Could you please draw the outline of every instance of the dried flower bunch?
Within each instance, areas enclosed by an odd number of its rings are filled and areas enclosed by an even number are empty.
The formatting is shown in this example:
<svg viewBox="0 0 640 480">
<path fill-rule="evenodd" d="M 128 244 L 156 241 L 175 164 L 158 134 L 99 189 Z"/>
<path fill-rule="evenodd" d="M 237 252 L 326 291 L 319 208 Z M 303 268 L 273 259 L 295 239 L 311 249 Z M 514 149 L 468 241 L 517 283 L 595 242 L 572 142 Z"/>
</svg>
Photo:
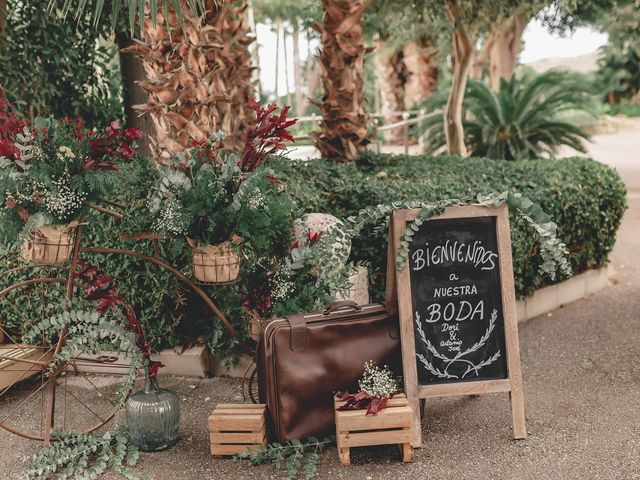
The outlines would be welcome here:
<svg viewBox="0 0 640 480">
<path fill-rule="evenodd" d="M 7 119 L 0 130 L 0 223 L 3 227 L 3 235 L 9 239 L 22 238 L 31 231 L 45 224 L 65 224 L 80 218 L 90 203 L 105 197 L 116 181 L 119 164 L 130 161 L 136 153 L 136 141 L 143 134 L 135 129 L 122 129 L 116 120 L 102 132 L 88 129 L 79 118 L 58 120 L 37 118 L 31 126 L 15 117 L 7 104 L 0 101 L 0 111 Z"/>
<path fill-rule="evenodd" d="M 360 391 L 354 394 L 346 392 L 337 392 L 336 395 L 339 399 L 347 402 L 338 410 L 346 410 L 367 409 L 367 415 L 372 414 L 374 415 L 385 408 L 389 399 L 399 392 L 401 388 L 400 381 L 390 369 L 387 365 L 381 368 L 372 361 L 367 361 L 364 366 L 364 372 L 358 384 Z"/>
</svg>

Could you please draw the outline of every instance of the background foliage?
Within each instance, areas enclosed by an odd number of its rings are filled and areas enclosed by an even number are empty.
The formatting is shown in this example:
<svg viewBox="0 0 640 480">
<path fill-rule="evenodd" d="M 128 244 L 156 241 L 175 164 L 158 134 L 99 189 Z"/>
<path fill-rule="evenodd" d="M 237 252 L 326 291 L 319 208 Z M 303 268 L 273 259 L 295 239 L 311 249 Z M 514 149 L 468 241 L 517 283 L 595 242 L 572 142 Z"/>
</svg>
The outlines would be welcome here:
<svg viewBox="0 0 640 480">
<path fill-rule="evenodd" d="M 549 71 L 539 74 L 529 74 L 525 71 L 523 75 L 514 75 L 509 79 L 501 79 L 498 91 L 494 93 L 485 82 L 469 79 L 463 103 L 467 114 L 463 121 L 466 145 L 472 156 L 511 160 L 532 159 L 554 155 L 560 146 L 567 145 L 580 152 L 586 152 L 583 141 L 588 139 L 587 133 L 572 122 L 563 120 L 561 116 L 565 111 L 586 112 L 589 105 L 588 85 L 582 76 L 560 71 Z M 425 151 L 433 154 L 446 145 L 443 114 L 439 113 L 429 117 L 419 125 L 417 134 L 425 134 Z M 443 106 L 447 99 L 439 91 L 425 102 L 430 111 L 437 105 Z"/>
<path fill-rule="evenodd" d="M 122 116 L 121 81 L 116 50 L 108 35 L 109 21 L 106 17 L 95 26 L 89 11 L 74 20 L 70 19 L 64 20 L 60 10 L 65 0 L 52 0 L 53 12 L 49 13 L 46 7 L 49 2 L 37 0 L 7 0 L 5 33 L 0 50 L 0 84 L 7 90 L 9 99 L 23 116 L 30 118 L 49 115 L 56 117 L 82 115 L 90 126 L 105 126 L 113 119 Z"/>
<path fill-rule="evenodd" d="M 574 158 L 558 161 L 548 160 L 501 162 L 487 159 L 366 154 L 360 161 L 360 165 L 336 165 L 329 162 L 281 162 L 275 168 L 289 184 L 288 190 L 305 210 L 331 213 L 339 217 L 354 215 L 364 207 L 396 201 L 419 200 L 429 202 L 450 198 L 459 198 L 477 194 L 507 191 L 520 193 L 539 205 L 558 224 L 558 237 L 569 249 L 573 273 L 605 265 L 615 242 L 615 235 L 626 207 L 626 190 L 618 174 L 612 169 L 590 159 Z M 519 298 L 526 296 L 547 282 L 538 272 L 541 260 L 534 237 L 522 220 L 512 214 L 511 224 L 516 292 Z M 378 300 L 383 298 L 384 273 L 386 269 L 386 229 L 380 228 L 353 240 L 352 255 L 354 260 L 370 261 L 372 267 L 375 296 Z"/>
</svg>

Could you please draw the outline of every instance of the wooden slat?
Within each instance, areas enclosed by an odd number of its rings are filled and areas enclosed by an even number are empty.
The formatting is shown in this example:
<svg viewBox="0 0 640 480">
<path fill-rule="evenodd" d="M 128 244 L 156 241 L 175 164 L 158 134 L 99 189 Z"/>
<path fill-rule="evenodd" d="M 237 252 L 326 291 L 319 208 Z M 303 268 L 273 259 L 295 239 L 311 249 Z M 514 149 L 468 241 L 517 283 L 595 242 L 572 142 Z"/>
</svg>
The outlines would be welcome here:
<svg viewBox="0 0 640 480">
<path fill-rule="evenodd" d="M 398 394 L 392 398 L 387 401 L 387 408 L 393 407 L 406 406 L 408 405 L 408 401 L 404 394 Z M 346 401 L 341 401 L 334 397 L 334 405 L 336 409 L 346 404 Z"/>
<path fill-rule="evenodd" d="M 371 415 L 367 416 L 365 410 L 348 411 L 340 412 L 336 417 L 336 422 L 337 428 L 340 432 L 381 429 L 409 427 L 412 421 L 412 410 L 407 406 L 382 410 L 376 415 Z M 389 443 L 397 443 L 395 442 L 386 442 Z"/>
<path fill-rule="evenodd" d="M 393 213 L 390 220 L 390 232 L 393 236 L 393 262 L 391 266 L 395 271 L 397 303 L 399 316 L 404 384 L 404 390 L 413 413 L 412 426 L 413 437 L 412 444 L 415 448 L 420 448 L 422 444 L 420 409 L 419 404 L 417 368 L 415 358 L 415 342 L 413 326 L 413 310 L 411 296 L 410 270 L 408 266 L 401 271 L 397 272 L 395 259 L 401 248 L 400 242 L 405 230 L 407 221 L 414 220 L 420 210 L 398 210 Z"/>
<path fill-rule="evenodd" d="M 211 454 L 214 455 L 224 456 L 231 455 L 235 455 L 243 453 L 249 450 L 253 450 L 258 447 L 255 445 L 223 445 L 211 444 Z"/>
<path fill-rule="evenodd" d="M 511 391 L 511 382 L 507 379 L 501 380 L 494 380 L 467 382 L 422 386 L 418 386 L 418 394 L 423 398 L 451 396 L 476 395 Z"/>
<path fill-rule="evenodd" d="M 215 406 L 214 412 L 218 410 L 230 409 L 234 409 L 259 410 L 263 412 L 266 408 L 266 404 L 226 404 L 222 403 Z"/>
<path fill-rule="evenodd" d="M 0 391 L 13 384 L 13 382 L 19 379 L 19 381 L 25 380 L 43 371 L 49 363 L 51 356 L 51 352 L 44 354 L 41 348 L 27 346 L 21 347 L 13 345 L 0 346 L 0 355 L 11 358 L 5 358 L 0 361 Z M 35 364 L 41 361 L 42 365 Z"/>
<path fill-rule="evenodd" d="M 262 429 L 264 425 L 264 417 L 254 418 L 249 418 L 239 415 L 231 415 L 213 419 L 209 418 L 209 430 L 221 432 L 228 431 L 234 432 L 253 431 L 258 431 Z"/>
<path fill-rule="evenodd" d="M 218 418 L 223 417 L 230 415 L 238 415 L 249 416 L 262 417 L 265 412 L 258 410 L 241 409 L 243 408 L 234 409 L 228 408 L 230 409 L 226 409 L 220 410 L 217 409 L 209 416 Z"/>
<path fill-rule="evenodd" d="M 257 432 L 212 432 L 210 435 L 210 442 L 213 444 L 256 444 L 263 443 L 266 438 L 266 430 L 262 430 Z"/>
<path fill-rule="evenodd" d="M 339 434 L 339 444 L 341 448 L 355 447 L 377 445 L 395 444 L 402 443 L 407 443 L 411 442 L 411 432 L 410 427 L 406 429 L 401 429 L 384 431 L 374 431 L 370 432 Z"/>
<path fill-rule="evenodd" d="M 525 421 L 524 398 L 521 369 L 516 304 L 512 259 L 512 250 L 510 233 L 508 209 L 504 204 L 499 210 L 499 214 L 497 218 L 498 248 L 499 257 L 505 338 L 505 344 L 507 355 L 507 366 L 511 386 L 510 395 L 512 414 L 513 434 L 515 439 L 525 439 L 527 434 Z"/>
</svg>

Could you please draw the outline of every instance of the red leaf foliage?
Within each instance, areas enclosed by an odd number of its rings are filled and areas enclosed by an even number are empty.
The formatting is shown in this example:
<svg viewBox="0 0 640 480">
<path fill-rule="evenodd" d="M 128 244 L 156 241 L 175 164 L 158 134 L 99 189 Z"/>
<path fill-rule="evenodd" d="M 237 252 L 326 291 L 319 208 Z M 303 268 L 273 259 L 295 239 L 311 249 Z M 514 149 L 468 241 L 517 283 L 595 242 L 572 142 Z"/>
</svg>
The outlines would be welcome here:
<svg viewBox="0 0 640 480">
<path fill-rule="evenodd" d="M 142 325 L 138 319 L 132 306 L 124 300 L 124 299 L 114 286 L 114 280 L 99 270 L 95 267 L 80 263 L 81 269 L 75 276 L 84 282 L 83 288 L 85 297 L 89 300 L 97 301 L 98 305 L 96 311 L 102 315 L 112 308 L 120 308 L 127 321 L 126 330 L 133 332 L 135 336 L 136 344 L 140 350 L 144 358 L 149 361 L 149 374 L 151 378 L 157 377 L 158 368 L 164 366 L 159 362 L 150 361 L 151 347 L 150 343 L 146 339 L 144 329 Z"/>
<path fill-rule="evenodd" d="M 262 108 L 256 100 L 251 97 L 248 100 L 248 105 L 256 114 L 256 124 L 246 128 L 244 146 L 239 163 L 241 170 L 245 172 L 253 171 L 275 152 L 285 149 L 284 141 L 295 141 L 288 128 L 294 125 L 298 120 L 287 120 L 290 107 L 286 106 L 282 108 L 279 114 L 274 113 L 278 107 L 274 104 L 269 104 L 266 108 Z"/>
<path fill-rule="evenodd" d="M 341 400 L 347 403 L 337 409 L 341 411 L 367 409 L 366 415 L 376 415 L 386 407 L 389 399 L 393 397 L 393 393 L 390 397 L 377 397 L 371 396 L 367 393 L 362 391 L 354 394 L 347 392 L 336 392 L 335 395 Z"/>
</svg>

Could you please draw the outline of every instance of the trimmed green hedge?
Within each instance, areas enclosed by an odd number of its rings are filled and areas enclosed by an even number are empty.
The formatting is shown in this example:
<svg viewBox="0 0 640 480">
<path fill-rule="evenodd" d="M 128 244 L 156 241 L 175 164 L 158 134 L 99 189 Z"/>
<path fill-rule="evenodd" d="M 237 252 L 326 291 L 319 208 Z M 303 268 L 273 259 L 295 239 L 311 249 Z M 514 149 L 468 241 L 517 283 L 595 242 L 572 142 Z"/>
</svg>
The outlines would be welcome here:
<svg viewBox="0 0 640 480">
<path fill-rule="evenodd" d="M 337 164 L 323 160 L 301 161 L 280 160 L 276 166 L 290 193 L 305 210 L 329 213 L 341 218 L 355 214 L 363 207 L 403 200 L 435 201 L 447 198 L 460 198 L 483 193 L 510 191 L 520 193 L 540 205 L 558 225 L 559 238 L 568 246 L 573 273 L 605 265 L 615 242 L 616 234 L 626 207 L 626 189 L 616 171 L 589 158 L 505 162 L 486 159 L 369 154 L 364 156 L 357 164 Z M 537 272 L 541 261 L 533 234 L 522 220 L 512 214 L 511 225 L 516 291 L 517 297 L 525 297 L 549 281 Z M 353 259 L 370 262 L 373 273 L 374 297 L 379 300 L 383 295 L 387 243 L 385 229 L 372 230 L 368 235 L 353 241 L 352 253 Z"/>
</svg>

